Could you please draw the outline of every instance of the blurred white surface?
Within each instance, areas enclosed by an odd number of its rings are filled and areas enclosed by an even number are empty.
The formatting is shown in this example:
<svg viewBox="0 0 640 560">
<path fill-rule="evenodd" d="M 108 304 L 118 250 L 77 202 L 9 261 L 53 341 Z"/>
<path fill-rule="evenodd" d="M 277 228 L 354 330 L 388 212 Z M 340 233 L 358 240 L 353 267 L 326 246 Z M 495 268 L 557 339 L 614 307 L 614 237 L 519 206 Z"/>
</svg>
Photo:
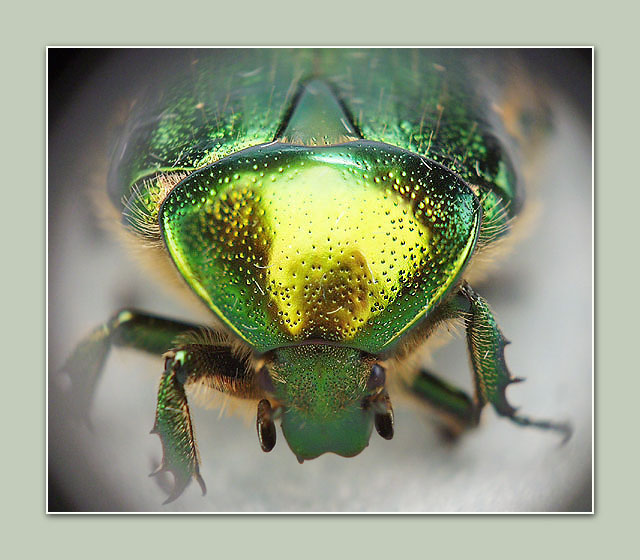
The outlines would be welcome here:
<svg viewBox="0 0 640 560">
<path fill-rule="evenodd" d="M 99 228 L 91 213 L 87 184 L 104 172 L 102 137 L 95 132 L 105 125 L 103 95 L 116 64 L 98 73 L 74 99 L 50 131 L 49 234 L 49 474 L 69 507 L 82 511 L 393 512 L 485 512 L 564 511 L 590 507 L 592 456 L 592 252 L 591 129 L 560 94 L 553 99 L 554 129 L 535 182 L 542 209 L 535 228 L 490 280 L 474 288 L 490 302 L 507 337 L 513 342 L 505 352 L 512 373 L 528 380 L 509 389 L 509 399 L 529 416 L 571 421 L 574 437 L 562 447 L 556 434 L 519 427 L 485 409 L 482 426 L 453 445 L 444 444 L 427 414 L 395 404 L 395 439 L 386 442 L 373 433 L 369 448 L 351 460 L 328 454 L 299 466 L 278 428 L 278 444 L 269 455 L 260 450 L 254 426 L 237 417 L 220 417 L 217 411 L 191 407 L 208 491 L 204 498 L 192 483 L 177 501 L 162 507 L 168 482 L 147 476 L 162 458 L 159 438 L 150 434 L 162 361 L 128 351 L 114 350 L 101 379 L 91 413 L 92 431 L 67 417 L 64 393 L 65 378 L 57 371 L 80 338 L 125 304 L 184 320 L 206 320 L 206 310 L 198 314 L 176 302 L 140 270 L 117 242 Z M 455 383 L 470 390 L 471 377 L 463 338 L 449 344 L 434 356 L 433 369 Z"/>
</svg>

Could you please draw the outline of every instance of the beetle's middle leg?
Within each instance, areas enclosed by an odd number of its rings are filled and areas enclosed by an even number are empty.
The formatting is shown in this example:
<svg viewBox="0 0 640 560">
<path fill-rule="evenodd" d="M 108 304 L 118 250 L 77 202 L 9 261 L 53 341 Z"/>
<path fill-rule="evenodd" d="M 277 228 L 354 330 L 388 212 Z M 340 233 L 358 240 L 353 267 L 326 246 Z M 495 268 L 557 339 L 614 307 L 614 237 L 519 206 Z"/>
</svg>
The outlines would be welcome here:
<svg viewBox="0 0 640 560">
<path fill-rule="evenodd" d="M 436 412 L 443 422 L 444 433 L 449 437 L 456 437 L 464 430 L 475 426 L 478 422 L 478 409 L 470 396 L 464 391 L 450 385 L 432 373 L 423 369 L 417 374 L 410 387 L 411 392 L 425 402 L 432 409 Z"/>
<path fill-rule="evenodd" d="M 101 374 L 112 346 L 130 348 L 159 356 L 175 346 L 175 341 L 180 335 L 200 329 L 198 325 L 172 320 L 131 309 L 124 309 L 115 314 L 107 321 L 98 327 L 79 343 L 62 368 L 71 378 L 72 393 L 73 399 L 72 404 L 82 418 L 87 419 L 91 402 Z"/>
</svg>

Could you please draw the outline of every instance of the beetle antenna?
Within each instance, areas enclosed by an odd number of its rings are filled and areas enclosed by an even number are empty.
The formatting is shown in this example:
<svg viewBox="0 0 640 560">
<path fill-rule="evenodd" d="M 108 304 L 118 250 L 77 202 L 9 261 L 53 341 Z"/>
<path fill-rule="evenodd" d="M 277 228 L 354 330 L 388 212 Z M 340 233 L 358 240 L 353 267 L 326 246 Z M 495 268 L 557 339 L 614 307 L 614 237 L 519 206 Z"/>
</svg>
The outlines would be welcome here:
<svg viewBox="0 0 640 560">
<path fill-rule="evenodd" d="M 265 452 L 270 452 L 276 444 L 276 429 L 273 420 L 273 410 L 268 400 L 262 399 L 258 404 L 256 428 L 257 427 L 258 438 L 262 449 Z"/>
</svg>

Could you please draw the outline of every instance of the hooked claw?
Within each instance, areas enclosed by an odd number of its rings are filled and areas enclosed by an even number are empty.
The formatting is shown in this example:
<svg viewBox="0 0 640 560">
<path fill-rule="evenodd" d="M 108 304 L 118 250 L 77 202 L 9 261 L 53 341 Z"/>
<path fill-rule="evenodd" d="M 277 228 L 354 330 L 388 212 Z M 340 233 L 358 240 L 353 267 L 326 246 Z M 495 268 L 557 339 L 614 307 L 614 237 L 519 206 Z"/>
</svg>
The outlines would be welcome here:
<svg viewBox="0 0 640 560">
<path fill-rule="evenodd" d="M 148 476 L 153 477 L 165 472 L 173 474 L 174 483 L 173 487 L 168 498 L 162 503 L 165 505 L 177 499 L 183 492 L 189 483 L 192 477 L 197 481 L 202 491 L 202 496 L 206 495 L 206 486 L 204 481 L 199 472 L 199 467 L 197 460 L 194 462 L 184 458 L 175 456 L 175 453 L 167 453 L 167 449 L 170 443 L 165 441 L 161 433 L 155 427 L 150 433 L 159 435 L 163 449 L 163 458 L 161 464 Z"/>
<path fill-rule="evenodd" d="M 199 461 L 194 434 L 184 388 L 177 378 L 175 368 L 170 365 L 165 371 L 161 380 L 159 389 L 155 423 L 151 432 L 159 435 L 163 450 L 163 458 L 160 466 L 151 476 L 164 472 L 172 472 L 174 479 L 174 486 L 172 492 L 164 504 L 169 503 L 177 498 L 185 489 L 192 477 L 198 482 L 204 495 L 206 491 L 206 486 L 199 472 Z"/>
<path fill-rule="evenodd" d="M 163 461 L 154 471 L 149 474 L 149 477 L 153 477 L 163 473 L 172 473 L 174 481 L 173 487 L 168 498 L 164 501 L 162 505 L 166 505 L 177 499 L 183 492 L 189 483 L 192 477 L 197 481 L 202 491 L 202 496 L 206 495 L 207 489 L 204 481 L 200 474 L 197 465 L 195 473 L 191 473 L 177 467 L 171 468 L 165 464 L 165 459 L 163 456 Z M 158 433 L 153 431 L 150 433 Z"/>
</svg>

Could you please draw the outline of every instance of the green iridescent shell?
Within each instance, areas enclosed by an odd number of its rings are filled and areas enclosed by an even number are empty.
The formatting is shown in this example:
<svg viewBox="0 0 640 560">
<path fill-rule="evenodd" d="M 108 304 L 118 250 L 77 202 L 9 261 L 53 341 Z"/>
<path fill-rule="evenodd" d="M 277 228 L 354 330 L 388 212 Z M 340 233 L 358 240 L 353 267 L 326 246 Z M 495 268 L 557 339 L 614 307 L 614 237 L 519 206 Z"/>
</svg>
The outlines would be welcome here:
<svg viewBox="0 0 640 560">
<path fill-rule="evenodd" d="M 378 143 L 364 141 L 327 147 L 273 146 L 246 150 L 192 174 L 174 189 L 163 204 L 161 222 L 167 246 L 176 265 L 192 287 L 233 331 L 259 351 L 311 339 L 335 341 L 370 352 L 379 352 L 434 307 L 452 285 L 473 249 L 480 221 L 479 202 L 470 189 L 450 171 L 409 152 Z"/>
<path fill-rule="evenodd" d="M 376 353 L 393 346 L 405 332 L 433 311 L 460 277 L 477 244 L 483 215 L 476 188 L 510 202 L 494 212 L 515 215 L 520 204 L 509 156 L 501 150 L 501 123 L 469 77 L 478 73 L 471 56 L 460 57 L 453 51 L 267 50 L 201 52 L 176 67 L 172 82 L 150 86 L 150 94 L 135 105 L 112 169 L 110 192 L 114 203 L 124 210 L 127 225 L 140 230 L 140 215 L 159 226 L 173 262 L 188 283 L 230 330 L 259 352 L 311 340 L 325 340 Z M 166 186 L 168 173 L 175 178 Z"/>
</svg>

